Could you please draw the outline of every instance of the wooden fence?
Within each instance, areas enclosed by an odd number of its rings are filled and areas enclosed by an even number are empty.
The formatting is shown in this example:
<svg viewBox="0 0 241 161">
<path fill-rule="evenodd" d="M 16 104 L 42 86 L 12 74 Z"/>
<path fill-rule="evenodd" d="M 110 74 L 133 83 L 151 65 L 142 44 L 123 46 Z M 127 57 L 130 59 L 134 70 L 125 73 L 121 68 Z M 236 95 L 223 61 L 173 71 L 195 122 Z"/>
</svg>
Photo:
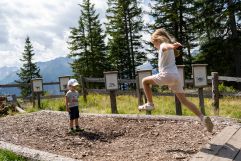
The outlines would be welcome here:
<svg viewBox="0 0 241 161">
<path fill-rule="evenodd" d="M 81 94 L 86 102 L 87 102 L 87 97 L 88 93 L 109 94 L 110 94 L 110 97 L 111 103 L 117 108 L 112 110 L 113 113 L 118 113 L 117 107 L 113 101 L 116 102 L 115 97 L 117 95 L 133 95 L 137 97 L 138 103 L 138 104 L 142 104 L 146 101 L 143 90 L 139 88 L 138 82 L 137 80 L 139 79 L 118 79 L 118 83 L 121 84 L 134 84 L 137 88 L 130 90 L 118 90 L 113 93 L 113 92 L 108 91 L 105 89 L 92 89 L 88 87 L 89 82 L 90 83 L 105 83 L 105 79 L 103 78 L 91 78 L 81 77 L 80 81 L 82 90 Z M 205 113 L 204 104 L 204 98 L 213 98 L 213 103 L 214 111 L 218 116 L 219 110 L 219 100 L 221 96 L 219 90 L 218 92 L 218 87 L 219 81 L 231 81 L 241 83 L 241 78 L 231 77 L 222 76 L 218 76 L 218 73 L 212 72 L 212 76 L 208 76 L 208 82 L 212 87 L 212 92 L 208 93 L 203 93 L 203 89 L 201 88 L 198 89 L 198 92 L 194 93 L 186 93 L 187 96 L 192 97 L 199 97 L 199 105 L 202 112 Z M 4 84 L 0 85 L 0 88 L 8 88 L 26 86 L 31 87 L 31 86 L 30 82 L 29 84 Z M 177 98 L 175 98 L 176 104 L 176 114 L 178 115 L 182 115 L 182 111 L 181 107 L 180 102 L 178 102 Z M 49 99 L 54 98 L 63 97 L 63 95 L 52 95 L 48 96 L 42 96 L 38 98 L 41 99 Z M 154 95 L 161 96 L 174 96 L 174 94 L 170 92 L 164 93 L 154 93 Z M 60 82 L 47 82 L 43 83 L 44 86 L 49 85 L 59 85 Z M 185 85 L 193 86 L 193 80 L 185 80 Z M 241 96 L 241 92 L 240 94 L 231 94 L 223 93 L 222 95 L 226 95 L 238 97 Z M 148 111 L 147 114 L 148 114 L 152 113 Z"/>
<path fill-rule="evenodd" d="M 198 88 L 198 91 L 195 93 L 186 93 L 186 96 L 191 97 L 198 97 L 199 99 L 199 107 L 203 114 L 205 114 L 204 102 L 204 98 L 212 98 L 213 100 L 213 109 L 215 114 L 218 115 L 219 113 L 219 99 L 223 96 L 228 96 L 241 97 L 241 93 L 232 94 L 224 93 L 220 94 L 218 87 L 219 81 L 230 81 L 234 82 L 241 83 L 241 78 L 231 77 L 222 76 L 218 76 L 218 72 L 214 72 L 213 71 L 212 76 L 208 76 L 208 84 L 212 87 L 212 91 L 209 93 L 205 93 L 204 95 L 203 88 Z M 110 100 L 116 101 L 113 98 L 113 94 L 105 89 L 91 89 L 88 87 L 88 83 L 105 83 L 105 79 L 103 78 L 89 78 L 81 77 L 81 82 L 84 100 L 87 102 L 87 97 L 88 93 L 110 94 Z M 125 91 L 121 90 L 117 90 L 115 94 L 119 95 L 125 94 L 137 96 L 138 98 L 138 105 L 142 104 L 147 101 L 146 100 L 143 90 L 139 88 L 138 81 L 139 83 L 138 79 L 127 80 L 125 79 L 119 79 L 118 82 L 120 84 L 135 84 L 137 85 L 135 90 L 127 90 Z M 176 114 L 178 115 L 182 115 L 182 110 L 181 105 L 178 99 L 175 97 L 176 107 Z M 167 92 L 169 93 L 164 92 L 166 93 L 154 93 L 154 95 L 160 96 L 176 96 L 171 92 Z M 193 80 L 185 80 L 185 86 L 188 85 L 193 85 Z M 115 113 L 114 111 L 117 111 L 117 109 L 113 109 L 112 112 Z M 147 115 L 148 114 L 152 113 L 149 111 L 147 111 Z"/>
</svg>

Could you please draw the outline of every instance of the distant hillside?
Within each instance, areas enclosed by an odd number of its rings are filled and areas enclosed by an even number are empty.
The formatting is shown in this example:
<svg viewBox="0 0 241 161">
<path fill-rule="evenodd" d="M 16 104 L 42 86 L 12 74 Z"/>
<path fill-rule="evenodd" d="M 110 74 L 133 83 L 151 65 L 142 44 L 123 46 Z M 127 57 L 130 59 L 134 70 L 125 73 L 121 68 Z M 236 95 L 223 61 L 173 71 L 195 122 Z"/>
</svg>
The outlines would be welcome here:
<svg viewBox="0 0 241 161">
<path fill-rule="evenodd" d="M 59 76 L 69 75 L 73 75 L 72 70 L 69 63 L 73 61 L 72 60 L 68 58 L 62 57 L 46 62 L 38 62 L 37 65 L 38 66 L 40 67 L 40 73 L 44 80 L 44 82 L 57 81 Z"/>
<path fill-rule="evenodd" d="M 1 75 L 0 79 L 0 83 L 3 83 L 1 84 L 9 82 L 5 80 L 7 79 L 9 79 L 7 78 L 12 77 L 13 80 L 14 78 L 13 77 L 17 75 L 15 74 L 18 69 L 17 67 L 4 67 L 0 68 L 0 77 Z"/>
<path fill-rule="evenodd" d="M 44 80 L 44 82 L 47 82 L 58 81 L 58 77 L 60 76 L 67 75 L 73 75 L 72 70 L 69 63 L 73 62 L 72 61 L 71 59 L 64 57 L 59 57 L 61 58 L 56 58 L 56 59 L 45 62 L 37 62 L 37 65 L 40 69 L 40 73 Z M 0 80 L 0 84 L 7 84 L 14 83 L 15 80 L 18 80 L 18 77 L 16 73 L 17 73 L 19 69 L 16 67 L 2 67 L 4 68 L 0 68 L 0 73 L 1 77 Z M 6 89 L 6 88 L 1 89 L 0 87 L 0 94 L 14 94 L 12 93 L 19 95 L 20 92 L 18 88 L 10 88 Z M 47 86 L 43 88 L 48 91 L 48 93 L 54 94 L 58 94 L 59 93 L 59 89 L 58 86 Z"/>
<path fill-rule="evenodd" d="M 58 77 L 60 76 L 67 75 L 72 75 L 72 70 L 69 63 L 71 62 L 71 59 L 63 57 L 59 57 L 61 58 L 56 58 L 56 59 L 45 62 L 37 62 L 37 65 L 40 69 L 40 73 L 44 80 L 44 82 L 54 81 L 58 81 Z M 2 67 L 4 68 L 0 68 L 0 73 L 1 77 L 0 82 L 2 84 L 12 83 L 19 78 L 18 77 L 16 73 L 20 70 L 16 67 Z"/>
</svg>

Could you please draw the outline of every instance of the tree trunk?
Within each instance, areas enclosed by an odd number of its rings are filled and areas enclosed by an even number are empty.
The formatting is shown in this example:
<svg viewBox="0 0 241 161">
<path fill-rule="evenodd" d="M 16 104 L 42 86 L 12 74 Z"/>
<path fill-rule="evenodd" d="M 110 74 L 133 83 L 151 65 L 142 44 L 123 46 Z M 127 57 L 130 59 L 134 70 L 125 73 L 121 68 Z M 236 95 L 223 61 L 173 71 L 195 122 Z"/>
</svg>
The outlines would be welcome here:
<svg viewBox="0 0 241 161">
<path fill-rule="evenodd" d="M 129 5 L 128 7 L 129 3 L 127 2 L 126 2 L 127 4 L 123 6 L 124 11 L 125 9 L 124 13 L 125 12 L 124 18 L 125 22 L 124 20 L 125 26 L 125 36 L 127 48 L 128 58 L 129 56 L 128 63 L 128 68 L 129 78 L 132 79 L 132 70 L 131 59 L 131 55 L 129 41 L 130 43 L 129 36 L 129 30 L 128 26 L 129 28 L 128 19 L 128 10 L 127 12 Z"/>
<path fill-rule="evenodd" d="M 183 7 L 182 0 L 179 0 L 179 3 L 180 5 L 178 9 L 179 11 L 179 30 L 180 34 L 179 38 L 182 43 L 184 43 L 183 35 L 184 37 L 183 30 L 184 25 L 183 18 Z M 181 57 L 179 61 L 179 65 L 180 63 L 182 66 L 183 62 L 183 52 L 181 49 L 180 53 L 181 51 Z"/>
<path fill-rule="evenodd" d="M 135 59 L 133 47 L 133 38 L 132 33 L 133 35 L 132 26 L 130 15 L 129 8 L 127 11 L 128 15 L 128 19 L 129 29 L 130 41 L 130 45 L 131 49 L 130 47 L 131 53 L 132 67 L 132 78 L 131 79 L 135 77 Z"/>
<path fill-rule="evenodd" d="M 241 58 L 240 47 L 238 43 L 237 44 L 238 38 L 238 33 L 236 23 L 235 15 L 234 11 L 233 6 L 234 5 L 233 0 L 229 0 L 228 3 L 229 22 L 230 28 L 232 32 L 232 41 L 234 42 L 233 44 L 233 48 L 231 50 L 232 54 L 234 58 L 233 60 L 235 60 L 235 69 L 236 75 L 237 77 L 241 77 Z M 239 89 L 241 89 L 241 85 L 239 85 Z"/>
</svg>

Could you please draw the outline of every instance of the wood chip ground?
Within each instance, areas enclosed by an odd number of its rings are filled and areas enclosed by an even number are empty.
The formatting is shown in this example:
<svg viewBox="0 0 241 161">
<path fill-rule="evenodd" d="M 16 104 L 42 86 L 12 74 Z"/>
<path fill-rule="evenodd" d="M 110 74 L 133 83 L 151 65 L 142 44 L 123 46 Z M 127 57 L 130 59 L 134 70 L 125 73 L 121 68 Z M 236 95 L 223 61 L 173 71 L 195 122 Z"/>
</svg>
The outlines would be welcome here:
<svg viewBox="0 0 241 161">
<path fill-rule="evenodd" d="M 213 133 L 208 133 L 204 127 L 199 122 L 194 119 L 192 121 L 178 120 L 174 121 L 170 120 L 151 120 L 119 118 L 101 117 L 85 115 L 81 115 L 79 122 L 81 126 L 86 131 L 73 135 L 68 134 L 68 116 L 66 112 L 60 112 L 42 111 L 40 112 L 11 116 L 0 118 L 0 140 L 3 141 L 31 148 L 61 155 L 77 159 L 94 161 L 92 160 L 105 161 L 127 161 L 131 160 L 140 161 L 152 161 L 156 160 L 171 161 L 175 161 L 179 160 L 184 161 L 188 160 L 200 150 L 203 145 L 204 145 L 225 127 L 234 124 L 222 119 L 214 119 L 215 127 Z"/>
</svg>

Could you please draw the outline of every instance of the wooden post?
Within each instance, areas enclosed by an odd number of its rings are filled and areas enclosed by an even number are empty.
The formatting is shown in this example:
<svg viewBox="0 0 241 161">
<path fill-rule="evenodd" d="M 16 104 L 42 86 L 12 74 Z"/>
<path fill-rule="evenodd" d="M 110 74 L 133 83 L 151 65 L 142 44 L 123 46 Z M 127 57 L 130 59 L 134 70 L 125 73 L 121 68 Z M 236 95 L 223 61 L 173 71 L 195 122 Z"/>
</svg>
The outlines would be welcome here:
<svg viewBox="0 0 241 161">
<path fill-rule="evenodd" d="M 137 75 L 136 80 L 136 91 L 138 99 L 138 105 L 142 105 L 143 103 L 143 93 L 141 89 L 140 88 L 139 82 L 139 78 Z"/>
<path fill-rule="evenodd" d="M 144 95 L 144 91 L 142 89 L 138 89 L 140 90 L 139 94 L 140 92 L 139 101 L 139 105 L 143 105 L 144 103 L 143 99 Z"/>
<path fill-rule="evenodd" d="M 119 88 L 118 83 L 118 71 L 110 71 L 108 72 L 104 72 L 105 82 L 106 90 L 109 91 L 110 95 L 111 108 L 112 114 L 116 114 L 118 113 L 117 109 L 116 100 L 116 92 L 117 92 Z"/>
<path fill-rule="evenodd" d="M 144 89 L 142 90 L 143 92 L 144 102 L 147 103 L 147 98 L 145 94 Z"/>
<path fill-rule="evenodd" d="M 110 96 L 111 106 L 111 110 L 112 114 L 117 114 L 118 113 L 117 109 L 116 100 L 116 90 L 110 90 Z"/>
<path fill-rule="evenodd" d="M 38 104 L 38 108 L 41 109 L 41 104 L 40 93 L 38 91 L 37 96 Z"/>
<path fill-rule="evenodd" d="M 32 99 L 31 100 L 33 104 L 34 109 L 35 107 L 35 93 L 33 91 L 32 95 Z"/>
<path fill-rule="evenodd" d="M 137 86 L 139 91 L 138 102 L 139 105 L 143 105 L 143 99 L 144 97 L 144 102 L 147 103 L 147 99 L 144 93 L 144 89 L 142 88 L 144 88 L 142 84 L 140 84 L 144 78 L 151 75 L 152 73 L 152 71 L 150 70 L 139 70 L 141 71 L 137 71 L 137 75 L 136 80 Z M 146 110 L 146 114 L 149 115 L 151 115 L 151 110 Z"/>
<path fill-rule="evenodd" d="M 203 89 L 203 88 L 198 88 L 199 104 L 200 110 L 201 111 L 204 116 L 205 114 L 204 102 Z"/>
<path fill-rule="evenodd" d="M 43 91 L 43 79 L 41 78 L 35 78 L 31 80 L 32 88 L 32 92 L 34 99 L 33 103 L 34 101 L 34 107 L 35 105 L 35 97 L 37 94 L 38 104 L 38 108 L 40 108 L 40 93 L 44 92 Z"/>
<path fill-rule="evenodd" d="M 86 87 L 85 80 L 83 76 L 80 77 L 81 82 L 81 86 L 83 95 L 84 102 L 87 103 L 87 94 Z"/>
<path fill-rule="evenodd" d="M 177 65 L 178 72 L 181 79 L 180 78 L 181 85 L 182 83 L 182 88 L 186 87 L 185 86 L 185 73 L 184 71 L 185 65 Z M 176 111 L 176 115 L 182 115 L 182 108 L 181 103 L 177 97 L 175 93 L 174 95 L 175 103 Z"/>
<path fill-rule="evenodd" d="M 138 99 L 138 103 L 139 107 L 141 104 L 142 106 L 145 101 L 145 103 L 147 103 L 147 99 L 144 93 L 144 90 L 142 89 L 140 89 L 139 81 L 139 77 L 137 75 L 136 80 L 136 88 Z M 146 115 L 151 115 L 151 111 L 150 110 L 146 110 Z M 143 101 L 143 96 L 144 98 L 144 102 Z"/>
<path fill-rule="evenodd" d="M 175 97 L 175 101 L 176 111 L 176 115 L 182 115 L 182 110 L 181 103 L 175 94 L 174 93 Z"/>
<path fill-rule="evenodd" d="M 199 102 L 200 111 L 201 111 L 204 116 L 205 114 L 204 100 L 203 93 L 203 88 L 207 86 L 208 85 L 207 76 L 207 64 L 192 64 L 192 68 L 193 78 L 194 87 L 197 87 L 198 88 Z"/>
<path fill-rule="evenodd" d="M 219 115 L 219 96 L 218 83 L 219 85 L 218 76 L 218 72 L 212 72 L 212 97 L 213 101 L 212 105 L 214 110 L 214 114 L 216 115 Z"/>
</svg>

